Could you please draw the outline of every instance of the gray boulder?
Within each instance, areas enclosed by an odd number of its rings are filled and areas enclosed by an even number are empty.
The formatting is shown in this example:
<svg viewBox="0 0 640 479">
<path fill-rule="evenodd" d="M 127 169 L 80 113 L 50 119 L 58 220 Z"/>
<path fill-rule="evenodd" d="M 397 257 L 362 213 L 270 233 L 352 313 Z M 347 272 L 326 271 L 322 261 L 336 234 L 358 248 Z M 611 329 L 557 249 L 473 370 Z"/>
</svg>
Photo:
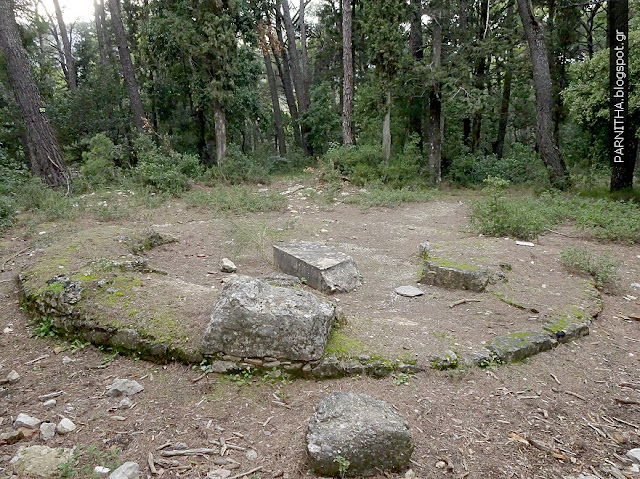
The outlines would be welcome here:
<svg viewBox="0 0 640 479">
<path fill-rule="evenodd" d="M 423 265 L 423 269 L 420 282 L 431 285 L 452 289 L 470 290 L 476 292 L 484 292 L 489 281 L 489 275 L 486 270 L 467 265 L 446 260 L 439 260 L 434 258 L 424 259 Z"/>
<path fill-rule="evenodd" d="M 322 475 L 374 475 L 381 471 L 397 471 L 408 465 L 414 446 L 407 422 L 404 417 L 386 403 L 364 394 L 337 392 L 329 395 L 322 400 L 309 422 L 306 438 L 311 468 Z"/>
<path fill-rule="evenodd" d="M 274 245 L 274 259 L 276 264 L 282 272 L 305 279 L 308 286 L 319 291 L 330 294 L 352 291 L 361 284 L 361 278 L 354 261 L 351 257 L 330 247 L 317 243 L 302 241 L 284 245 Z"/>
<path fill-rule="evenodd" d="M 60 476 L 60 465 L 73 459 L 73 452 L 71 449 L 53 448 L 41 445 L 33 445 L 28 447 L 23 446 L 19 448 L 16 454 L 10 461 L 14 472 L 20 477 L 56 478 Z"/>
<path fill-rule="evenodd" d="M 239 276 L 227 283 L 214 306 L 210 322 L 205 332 L 202 348 L 204 356 L 212 356 L 219 353 L 245 358 L 271 358 L 307 361 L 320 359 L 324 353 L 330 329 L 336 319 L 336 307 L 332 302 L 321 299 L 306 291 L 271 285 L 261 280 L 245 276 Z"/>
<path fill-rule="evenodd" d="M 105 394 L 110 397 L 128 396 L 133 395 L 140 392 L 144 390 L 144 387 L 134 380 L 130 380 L 126 379 L 116 378 L 112 384 L 111 384 Z"/>
<path fill-rule="evenodd" d="M 139 465 L 135 462 L 126 462 L 118 468 L 109 475 L 109 479 L 139 479 Z"/>
</svg>

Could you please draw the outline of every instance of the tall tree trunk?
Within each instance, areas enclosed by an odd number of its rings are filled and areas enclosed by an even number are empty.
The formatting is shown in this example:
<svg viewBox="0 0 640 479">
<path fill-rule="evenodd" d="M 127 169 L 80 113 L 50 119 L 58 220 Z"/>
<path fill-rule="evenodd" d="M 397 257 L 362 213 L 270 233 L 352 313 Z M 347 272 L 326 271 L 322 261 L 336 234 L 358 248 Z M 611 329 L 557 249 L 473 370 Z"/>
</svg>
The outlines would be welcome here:
<svg viewBox="0 0 640 479">
<path fill-rule="evenodd" d="M 96 31 L 96 35 L 99 49 L 100 59 L 102 65 L 106 65 L 107 61 L 107 57 L 105 41 L 105 33 L 102 22 L 101 17 L 100 10 L 100 6 L 97 0 L 94 0 L 94 19 Z"/>
<path fill-rule="evenodd" d="M 33 78 L 30 68 L 29 61 L 18 31 L 14 15 L 13 4 L 11 0 L 0 0 L 0 47 L 4 51 L 6 60 L 6 67 L 10 83 L 20 110 L 25 129 L 26 148 L 33 173 L 42 178 L 48 184 L 52 186 L 59 186 L 70 183 L 67 167 L 61 153 L 59 145 L 54 133 L 45 115 L 44 103 Z"/>
<path fill-rule="evenodd" d="M 432 183 L 437 184 L 441 183 L 441 155 L 442 133 L 442 113 L 441 90 L 439 81 L 434 81 L 429 94 L 429 122 L 428 126 L 430 143 L 429 160 L 429 168 Z M 434 11 L 433 16 L 434 20 L 432 44 L 432 62 L 434 70 L 440 68 L 442 53 L 442 39 L 441 12 L 439 8 Z"/>
<path fill-rule="evenodd" d="M 537 112 L 536 125 L 536 139 L 539 152 L 548 170 L 551 184 L 554 188 L 565 189 L 570 186 L 570 179 L 565 163 L 554 136 L 553 111 L 554 107 L 553 96 L 553 88 L 550 73 L 545 36 L 541 25 L 534 16 L 531 5 L 528 0 L 517 0 L 518 9 L 524 28 L 532 62 L 533 76 L 536 93 Z"/>
<path fill-rule="evenodd" d="M 307 49 L 307 37 L 305 19 L 305 7 L 307 0 L 300 0 L 300 5 L 298 15 L 300 33 L 301 53 L 301 61 L 302 79 L 304 84 L 304 88 L 310 101 L 309 94 L 311 82 L 311 72 Z"/>
<path fill-rule="evenodd" d="M 294 88 L 291 76 L 291 71 L 289 58 L 284 47 L 285 44 L 282 32 L 282 24 L 281 17 L 276 10 L 276 25 L 277 43 L 274 38 L 270 30 L 269 33 L 269 40 L 282 84 L 290 114 L 293 121 L 292 127 L 294 136 L 294 140 L 297 145 L 302 146 L 302 138 L 297 105 L 294 92 Z M 278 57 L 280 53 L 282 56 L 282 63 Z M 280 50 L 276 50 L 276 45 L 280 45 Z"/>
<path fill-rule="evenodd" d="M 479 146 L 481 138 L 482 116 L 482 110 L 479 110 L 474 113 L 473 118 L 471 132 L 471 152 L 475 151 Z M 478 91 L 482 91 L 485 86 L 486 59 L 484 57 L 479 60 L 476 72 L 475 86 Z"/>
<path fill-rule="evenodd" d="M 343 64 L 342 119 L 342 133 L 343 145 L 348 146 L 354 144 L 354 135 L 351 117 L 353 110 L 354 82 L 353 48 L 352 35 L 352 29 L 353 21 L 351 0 L 342 0 L 342 30 Z"/>
<path fill-rule="evenodd" d="M 463 35 L 467 32 L 468 24 L 468 0 L 460 0 L 458 17 L 459 15 L 459 28 Z M 469 116 L 465 116 L 462 121 L 463 129 L 463 144 L 469 146 L 470 144 L 471 133 L 472 127 L 471 119 Z M 471 60 L 469 54 L 467 53 L 465 56 L 465 60 L 470 63 Z M 463 36 L 463 41 L 465 41 Z"/>
<path fill-rule="evenodd" d="M 391 107 L 392 109 L 391 90 L 390 85 L 386 84 L 386 89 L 385 114 L 384 116 L 382 131 L 382 150 L 383 160 L 386 165 L 388 165 L 390 161 L 391 153 Z"/>
<path fill-rule="evenodd" d="M 266 74 L 269 86 L 273 109 L 274 122 L 276 130 L 276 143 L 280 156 L 286 156 L 286 148 L 283 125 L 278 94 L 276 80 L 273 70 L 269 51 L 270 49 L 266 31 L 269 27 L 264 25 L 261 21 L 258 27 L 260 42 L 260 47 L 262 52 L 265 65 Z"/>
<path fill-rule="evenodd" d="M 213 104 L 214 112 L 214 122 L 216 145 L 216 159 L 218 166 L 222 165 L 222 162 L 226 154 L 227 147 L 226 130 L 226 117 L 223 105 L 218 101 L 214 100 Z"/>
<path fill-rule="evenodd" d="M 73 57 L 70 38 L 64 20 L 58 0 L 53 0 L 54 7 L 63 47 L 64 55 L 64 59 L 66 66 L 66 79 L 70 90 L 75 90 L 77 87 L 77 74 L 75 65 L 75 61 Z"/>
<path fill-rule="evenodd" d="M 304 75 L 301 56 L 296 47 L 296 42 L 295 33 L 292 20 L 289 9 L 288 0 L 277 0 L 276 5 L 280 6 L 282 10 L 282 18 L 287 36 L 287 40 L 292 78 L 296 93 L 298 109 L 298 112 L 301 118 L 308 108 L 310 100 L 307 86 Z M 310 145 L 308 141 L 308 126 L 301 124 L 302 147 L 309 156 L 313 153 Z"/>
<path fill-rule="evenodd" d="M 503 92 L 500 111 L 497 135 L 497 139 L 493 145 L 493 151 L 496 155 L 498 159 L 502 159 L 508 121 L 508 114 L 513 76 L 513 70 L 507 65 L 504 75 L 503 86 Z"/>
<path fill-rule="evenodd" d="M 422 23 L 423 9 L 422 0 L 411 0 L 411 25 L 409 38 L 410 48 L 413 57 L 416 62 L 420 62 L 424 57 L 423 34 Z M 424 144 L 424 135 L 423 120 L 426 103 L 424 95 L 418 94 L 417 97 L 411 98 L 409 110 L 409 126 L 412 133 L 417 134 L 419 139 L 418 146 L 422 152 Z"/>
<path fill-rule="evenodd" d="M 112 18 L 112 23 L 115 34 L 122 67 L 124 80 L 131 106 L 133 121 L 136 128 L 139 132 L 144 132 L 147 126 L 148 121 L 146 117 L 142 103 L 133 65 L 131 59 L 130 53 L 123 24 L 121 18 L 119 0 L 109 0 L 109 6 Z"/>
</svg>

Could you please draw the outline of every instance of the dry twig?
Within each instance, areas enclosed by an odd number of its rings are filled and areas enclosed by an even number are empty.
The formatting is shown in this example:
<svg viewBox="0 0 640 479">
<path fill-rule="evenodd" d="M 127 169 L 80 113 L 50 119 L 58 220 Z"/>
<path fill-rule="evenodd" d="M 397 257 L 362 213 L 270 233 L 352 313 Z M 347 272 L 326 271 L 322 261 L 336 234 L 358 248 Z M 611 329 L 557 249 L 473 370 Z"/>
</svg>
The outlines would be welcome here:
<svg viewBox="0 0 640 479">
<path fill-rule="evenodd" d="M 461 299 L 450 304 L 449 307 L 452 308 L 456 306 L 461 305 L 466 303 L 477 302 L 481 302 L 481 300 L 475 299 Z"/>
</svg>

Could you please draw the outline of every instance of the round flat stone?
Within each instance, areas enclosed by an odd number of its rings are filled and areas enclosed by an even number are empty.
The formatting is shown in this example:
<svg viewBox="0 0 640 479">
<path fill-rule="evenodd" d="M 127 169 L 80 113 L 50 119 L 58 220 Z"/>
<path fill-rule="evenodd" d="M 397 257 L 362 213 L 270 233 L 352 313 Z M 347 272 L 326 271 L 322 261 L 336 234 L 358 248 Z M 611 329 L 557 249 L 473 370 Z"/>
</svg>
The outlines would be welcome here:
<svg viewBox="0 0 640 479">
<path fill-rule="evenodd" d="M 397 288 L 396 287 L 395 292 L 399 295 L 407 297 L 415 297 L 420 296 L 424 294 L 424 292 L 418 288 L 413 286 L 401 286 Z"/>
</svg>

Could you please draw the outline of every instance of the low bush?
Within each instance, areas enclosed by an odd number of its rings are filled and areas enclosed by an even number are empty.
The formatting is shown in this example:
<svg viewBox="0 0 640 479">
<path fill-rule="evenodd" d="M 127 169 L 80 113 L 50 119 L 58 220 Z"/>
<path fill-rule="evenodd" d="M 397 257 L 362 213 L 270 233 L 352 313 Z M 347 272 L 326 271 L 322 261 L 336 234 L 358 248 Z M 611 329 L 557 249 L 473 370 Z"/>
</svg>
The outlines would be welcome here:
<svg viewBox="0 0 640 479">
<path fill-rule="evenodd" d="M 423 189 L 412 190 L 407 188 L 395 189 L 383 187 L 370 186 L 354 195 L 345 197 L 343 202 L 351 204 L 358 204 L 371 207 L 379 206 L 380 207 L 394 207 L 406 202 L 425 202 L 433 198 L 433 192 Z"/>
<path fill-rule="evenodd" d="M 103 133 L 99 133 L 91 138 L 88 142 L 89 150 L 82 153 L 83 163 L 80 170 L 86 181 L 91 187 L 96 188 L 117 184 L 121 178 L 121 173 L 115 164 L 120 162 L 122 157 L 122 150 L 112 142 L 110 138 Z"/>
<path fill-rule="evenodd" d="M 182 196 L 186 202 L 193 205 L 204 206 L 215 212 L 229 212 L 238 214 L 256 212 L 280 211 L 284 209 L 286 205 L 286 200 L 284 196 L 276 192 L 268 193 L 262 193 L 256 192 L 249 187 L 240 185 L 226 187 L 220 186 L 210 190 L 201 190 L 189 192 Z"/>
<path fill-rule="evenodd" d="M 561 252 L 561 260 L 563 264 L 569 271 L 592 276 L 595 282 L 596 287 L 601 288 L 611 288 L 619 281 L 618 268 L 621 262 L 612 259 L 610 254 L 606 253 L 597 256 L 581 248 L 569 247 Z"/>
</svg>

